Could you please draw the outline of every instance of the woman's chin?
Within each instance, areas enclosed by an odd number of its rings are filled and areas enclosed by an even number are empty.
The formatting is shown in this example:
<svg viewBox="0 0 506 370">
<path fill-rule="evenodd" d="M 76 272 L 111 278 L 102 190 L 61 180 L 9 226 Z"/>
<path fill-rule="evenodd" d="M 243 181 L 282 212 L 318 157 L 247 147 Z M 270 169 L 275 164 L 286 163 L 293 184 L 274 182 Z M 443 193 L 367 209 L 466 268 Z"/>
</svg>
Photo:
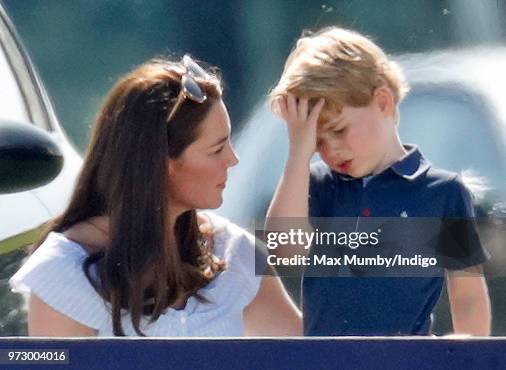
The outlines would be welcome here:
<svg viewBox="0 0 506 370">
<path fill-rule="evenodd" d="M 223 199 L 221 195 L 220 194 L 219 198 L 211 200 L 213 201 L 206 202 L 208 206 L 204 207 L 199 207 L 202 209 L 215 209 L 219 208 L 222 204 L 223 203 Z"/>
</svg>

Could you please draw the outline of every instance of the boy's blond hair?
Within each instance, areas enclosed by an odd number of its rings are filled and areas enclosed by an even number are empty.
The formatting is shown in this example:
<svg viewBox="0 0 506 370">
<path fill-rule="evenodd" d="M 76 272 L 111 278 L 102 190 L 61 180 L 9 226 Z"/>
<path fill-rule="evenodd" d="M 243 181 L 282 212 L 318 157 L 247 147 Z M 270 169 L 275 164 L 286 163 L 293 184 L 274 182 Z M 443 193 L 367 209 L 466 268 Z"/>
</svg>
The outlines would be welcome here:
<svg viewBox="0 0 506 370">
<path fill-rule="evenodd" d="M 283 73 L 279 81 L 270 94 L 271 102 L 289 92 L 300 97 L 306 97 L 310 99 L 310 104 L 314 104 L 321 97 L 325 98 L 326 104 L 320 118 L 320 122 L 329 120 L 333 116 L 340 113 L 343 106 L 367 106 L 371 101 L 375 89 L 382 86 L 388 87 L 394 98 L 396 107 L 410 89 L 400 68 L 395 62 L 389 60 L 385 53 L 373 42 L 366 37 L 356 32 L 336 27 L 329 27 L 307 36 L 303 35 L 297 42 L 286 62 Z M 398 121 L 398 110 L 394 119 Z"/>
</svg>

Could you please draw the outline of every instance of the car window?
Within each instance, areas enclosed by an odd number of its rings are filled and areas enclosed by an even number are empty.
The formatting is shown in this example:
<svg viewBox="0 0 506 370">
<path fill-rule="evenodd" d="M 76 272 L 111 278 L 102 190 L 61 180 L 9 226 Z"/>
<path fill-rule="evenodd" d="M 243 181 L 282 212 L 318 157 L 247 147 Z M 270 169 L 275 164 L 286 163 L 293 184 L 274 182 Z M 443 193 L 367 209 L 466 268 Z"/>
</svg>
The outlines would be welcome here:
<svg viewBox="0 0 506 370">
<path fill-rule="evenodd" d="M 29 117 L 26 105 L 19 87 L 18 82 L 15 77 L 10 65 L 6 57 L 4 49 L 0 46 L 0 87 L 1 85 L 0 94 L 0 119 L 25 122 L 29 121 Z"/>
</svg>

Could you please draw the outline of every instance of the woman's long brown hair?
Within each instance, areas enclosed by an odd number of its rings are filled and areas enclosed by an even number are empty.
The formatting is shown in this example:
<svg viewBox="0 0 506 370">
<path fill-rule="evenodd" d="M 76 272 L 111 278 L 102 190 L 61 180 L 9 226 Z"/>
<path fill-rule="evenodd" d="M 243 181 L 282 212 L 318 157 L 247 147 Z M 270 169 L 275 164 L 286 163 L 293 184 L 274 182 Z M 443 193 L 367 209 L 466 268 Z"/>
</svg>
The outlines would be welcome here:
<svg viewBox="0 0 506 370">
<path fill-rule="evenodd" d="M 143 336 L 140 326 L 142 315 L 151 314 L 151 321 L 157 320 L 167 307 L 174 303 L 182 291 L 201 298 L 196 292 L 208 282 L 197 267 L 197 259 L 201 254 L 198 242 L 201 237 L 195 210 L 185 212 L 176 220 L 174 230 L 175 242 L 169 243 L 171 232 L 168 225 L 168 184 L 167 158 L 178 158 L 189 145 L 198 138 L 201 121 L 205 118 L 213 103 L 222 98 L 219 78 L 214 75 L 210 81 L 197 80 L 209 98 L 201 104 L 185 99 L 172 120 L 167 124 L 167 115 L 175 102 L 180 90 L 181 64 L 162 59 L 154 59 L 140 66 L 117 82 L 108 95 L 98 115 L 80 174 L 67 209 L 46 227 L 35 247 L 40 246 L 50 231 L 62 232 L 75 224 L 91 217 L 103 215 L 108 216 L 110 245 L 103 250 L 89 255 L 83 265 L 86 275 L 98 293 L 111 304 L 114 335 L 125 336 L 121 323 L 121 309 L 129 310 L 136 333 Z M 146 306 L 146 300 L 153 303 Z"/>
</svg>

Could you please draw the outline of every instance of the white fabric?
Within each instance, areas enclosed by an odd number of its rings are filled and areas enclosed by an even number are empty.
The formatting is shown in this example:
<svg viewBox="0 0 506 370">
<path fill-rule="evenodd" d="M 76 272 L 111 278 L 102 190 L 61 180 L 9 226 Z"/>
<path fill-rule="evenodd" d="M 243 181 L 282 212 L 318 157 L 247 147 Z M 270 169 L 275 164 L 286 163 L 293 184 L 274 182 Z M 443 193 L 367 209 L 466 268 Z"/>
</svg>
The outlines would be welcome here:
<svg viewBox="0 0 506 370">
<path fill-rule="evenodd" d="M 212 303 L 201 303 L 194 297 L 189 298 L 183 310 L 168 309 L 155 323 L 149 323 L 148 317 L 142 317 L 141 330 L 148 336 L 243 336 L 243 309 L 257 294 L 261 277 L 255 276 L 254 255 L 255 242 L 252 235 L 222 217 L 207 212 L 215 230 L 214 237 L 214 253 L 226 261 L 226 270 L 221 272 L 218 276 L 199 292 Z M 12 291 L 22 293 L 33 293 L 53 308 L 80 323 L 97 330 L 99 336 L 113 336 L 110 303 L 105 303 L 93 288 L 83 272 L 82 265 L 87 253 L 80 245 L 68 239 L 61 233 L 51 232 L 43 243 L 9 281 Z M 125 311 L 122 320 L 122 326 L 126 335 L 136 336 L 129 314 Z"/>
</svg>

